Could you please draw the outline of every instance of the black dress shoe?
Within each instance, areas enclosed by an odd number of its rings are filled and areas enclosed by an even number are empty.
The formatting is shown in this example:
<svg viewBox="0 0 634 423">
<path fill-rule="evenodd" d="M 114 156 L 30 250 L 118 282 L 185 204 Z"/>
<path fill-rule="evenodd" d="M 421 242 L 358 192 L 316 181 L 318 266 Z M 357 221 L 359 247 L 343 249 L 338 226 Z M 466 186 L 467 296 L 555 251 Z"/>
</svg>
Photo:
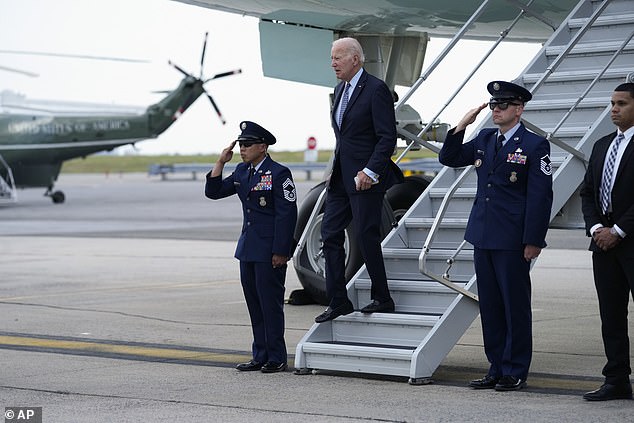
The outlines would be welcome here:
<svg viewBox="0 0 634 423">
<path fill-rule="evenodd" d="M 316 323 L 321 323 L 332 320 L 339 316 L 344 315 L 350 314 L 354 311 L 354 307 L 350 301 L 349 301 L 339 306 L 334 308 L 328 307 L 324 312 L 314 318 Z"/>
<path fill-rule="evenodd" d="M 369 304 L 360 310 L 363 313 L 385 312 L 384 313 L 394 312 L 395 308 L 395 305 L 392 299 L 390 299 L 382 303 L 376 300 L 374 300 Z"/>
<path fill-rule="evenodd" d="M 585 393 L 583 396 L 584 399 L 590 401 L 603 401 L 619 399 L 632 399 L 632 389 L 630 383 L 624 383 L 616 385 L 606 383 L 602 385 L 599 389 L 589 392 Z"/>
<path fill-rule="evenodd" d="M 263 364 L 254 360 L 251 360 L 250 362 L 238 364 L 236 367 L 237 370 L 242 371 L 255 371 L 260 370 L 263 366 Z"/>
<path fill-rule="evenodd" d="M 487 375 L 480 379 L 473 380 L 469 382 L 469 387 L 476 389 L 493 389 L 498 384 L 499 378 Z"/>
<path fill-rule="evenodd" d="M 526 381 L 522 379 L 512 376 L 503 376 L 498 382 L 495 386 L 495 391 L 516 391 L 526 387 Z"/>
<path fill-rule="evenodd" d="M 270 362 L 270 361 L 266 363 L 261 367 L 261 372 L 264 373 L 272 373 L 285 371 L 287 368 L 287 363 L 282 363 Z"/>
</svg>

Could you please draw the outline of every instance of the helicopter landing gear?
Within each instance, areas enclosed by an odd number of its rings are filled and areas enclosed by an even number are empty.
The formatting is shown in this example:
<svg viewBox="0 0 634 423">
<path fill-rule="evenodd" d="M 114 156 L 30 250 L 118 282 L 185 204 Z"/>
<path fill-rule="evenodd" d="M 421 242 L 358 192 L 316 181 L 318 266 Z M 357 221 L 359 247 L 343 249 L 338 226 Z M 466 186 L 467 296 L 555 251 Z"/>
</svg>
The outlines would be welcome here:
<svg viewBox="0 0 634 423">
<path fill-rule="evenodd" d="M 65 196 L 63 192 L 58 190 L 59 191 L 52 191 L 53 187 L 52 185 L 48 187 L 48 188 L 44 195 L 50 197 L 53 203 L 55 204 L 59 204 L 64 203 L 65 199 Z"/>
</svg>

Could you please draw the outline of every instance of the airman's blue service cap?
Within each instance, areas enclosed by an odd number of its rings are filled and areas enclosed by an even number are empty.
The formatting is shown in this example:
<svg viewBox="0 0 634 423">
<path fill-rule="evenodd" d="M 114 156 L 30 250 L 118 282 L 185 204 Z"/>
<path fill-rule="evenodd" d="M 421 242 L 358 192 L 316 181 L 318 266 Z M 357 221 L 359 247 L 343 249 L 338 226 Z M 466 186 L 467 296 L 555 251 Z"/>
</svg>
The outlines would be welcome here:
<svg viewBox="0 0 634 423">
<path fill-rule="evenodd" d="M 244 121 L 240 123 L 241 134 L 240 134 L 237 139 L 238 142 L 246 142 L 252 144 L 259 143 L 263 143 L 269 145 L 275 144 L 276 138 L 268 131 L 266 129 L 255 123 L 250 121 Z"/>
<path fill-rule="evenodd" d="M 487 89 L 492 96 L 491 101 L 514 100 L 518 100 L 522 102 L 529 102 L 532 98 L 532 94 L 525 88 L 510 82 L 502 81 L 492 81 L 487 85 Z"/>
</svg>

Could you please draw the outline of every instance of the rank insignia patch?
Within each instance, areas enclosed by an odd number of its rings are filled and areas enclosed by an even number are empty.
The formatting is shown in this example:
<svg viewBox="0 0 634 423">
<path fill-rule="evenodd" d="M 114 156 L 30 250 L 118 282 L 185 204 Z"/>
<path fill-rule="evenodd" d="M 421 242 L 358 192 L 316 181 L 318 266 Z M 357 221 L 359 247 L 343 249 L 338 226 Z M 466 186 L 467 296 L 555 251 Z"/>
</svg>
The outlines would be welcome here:
<svg viewBox="0 0 634 423">
<path fill-rule="evenodd" d="M 284 197 L 287 201 L 294 202 L 296 201 L 296 193 L 295 186 L 293 182 L 290 178 L 287 178 L 283 183 L 282 185 L 284 194 Z"/>
<path fill-rule="evenodd" d="M 552 173 L 552 164 L 550 159 L 548 155 L 544 156 L 540 159 L 540 170 L 546 175 L 551 175 Z"/>
</svg>

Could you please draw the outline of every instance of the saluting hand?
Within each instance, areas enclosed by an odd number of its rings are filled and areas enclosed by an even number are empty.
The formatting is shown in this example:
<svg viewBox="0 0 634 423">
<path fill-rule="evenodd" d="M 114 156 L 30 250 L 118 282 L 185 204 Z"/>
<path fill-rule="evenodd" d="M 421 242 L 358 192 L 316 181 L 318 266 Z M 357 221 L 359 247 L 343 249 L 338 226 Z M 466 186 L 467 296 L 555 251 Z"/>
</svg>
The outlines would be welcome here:
<svg viewBox="0 0 634 423">
<path fill-rule="evenodd" d="M 235 147 L 236 141 L 233 141 L 227 148 L 223 149 L 223 150 L 220 155 L 218 160 L 224 164 L 232 160 L 233 154 L 233 148 Z"/>
<path fill-rule="evenodd" d="M 466 115 L 462 118 L 456 127 L 454 133 L 459 132 L 465 129 L 468 125 L 474 123 L 478 115 L 483 109 L 487 107 L 488 103 L 484 103 L 479 106 L 468 111 Z"/>
</svg>

